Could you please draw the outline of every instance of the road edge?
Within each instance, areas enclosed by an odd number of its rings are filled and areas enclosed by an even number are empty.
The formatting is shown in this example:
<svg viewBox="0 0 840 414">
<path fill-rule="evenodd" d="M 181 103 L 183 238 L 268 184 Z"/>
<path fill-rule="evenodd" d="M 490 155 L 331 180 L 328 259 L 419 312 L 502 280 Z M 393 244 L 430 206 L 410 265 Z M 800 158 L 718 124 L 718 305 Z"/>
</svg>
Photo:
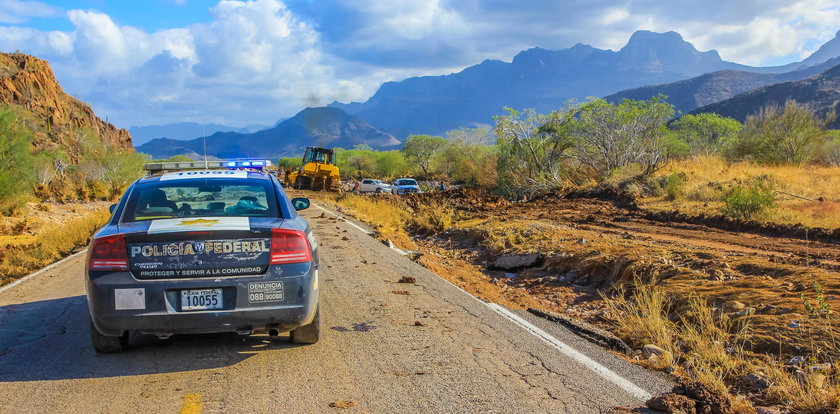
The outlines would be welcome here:
<svg viewBox="0 0 840 414">
<path fill-rule="evenodd" d="M 643 402 L 652 398 L 652 394 L 632 381 L 618 374 L 564 342 L 520 317 L 501 305 L 491 302 L 487 302 L 475 296 L 448 280 L 435 273 L 430 272 L 445 282 L 477 302 L 483 305 L 493 312 L 501 316 L 542 341 L 551 347 L 560 352 L 629 394 Z M 341 218 L 339 214 L 312 202 L 312 206 L 330 215 Z M 344 221 L 370 237 L 372 233 L 350 221 L 345 219 Z"/>
<path fill-rule="evenodd" d="M 52 269 L 62 264 L 63 263 L 72 259 L 87 252 L 87 248 L 85 248 L 80 251 L 72 254 L 61 259 L 43 268 L 18 279 L 15 281 L 4 286 L 0 287 L 0 294 L 15 287 Z"/>
</svg>

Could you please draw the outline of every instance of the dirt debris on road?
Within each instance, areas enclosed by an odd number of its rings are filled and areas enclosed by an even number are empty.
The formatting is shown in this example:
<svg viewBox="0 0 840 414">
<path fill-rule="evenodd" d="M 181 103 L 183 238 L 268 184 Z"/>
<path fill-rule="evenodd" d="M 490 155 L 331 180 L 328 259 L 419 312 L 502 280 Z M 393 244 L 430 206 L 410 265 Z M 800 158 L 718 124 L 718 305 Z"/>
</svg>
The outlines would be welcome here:
<svg viewBox="0 0 840 414">
<path fill-rule="evenodd" d="M 354 409 L 367 412 L 554 412 L 599 413 L 616 405 L 639 404 L 643 401 L 556 350 L 425 269 L 359 231 L 339 232 L 313 218 L 310 222 L 321 242 L 331 246 L 345 233 L 352 240 L 339 249 L 320 250 L 322 319 L 326 328 L 322 340 L 311 346 L 294 345 L 283 335 L 176 335 L 162 348 L 147 340 L 124 354 L 97 356 L 89 344 L 83 277 L 84 256 L 78 256 L 0 294 L 0 326 L 12 335 L 0 335 L 0 349 L 9 350 L 0 357 L 0 412 L 52 412 L 57 406 L 67 413 L 179 411 L 187 395 L 200 395 L 205 412 L 255 413 L 284 411 L 297 412 L 321 412 L 335 408 L 328 404 L 351 400 L 358 405 Z M 580 350 L 651 393 L 671 389 L 668 381 L 585 343 Z M 392 295 L 393 282 L 406 275 L 417 279 L 411 295 Z M 578 339 L 565 331 L 551 332 L 571 344 Z M 429 327 L 411 326 L 417 320 Z"/>
</svg>

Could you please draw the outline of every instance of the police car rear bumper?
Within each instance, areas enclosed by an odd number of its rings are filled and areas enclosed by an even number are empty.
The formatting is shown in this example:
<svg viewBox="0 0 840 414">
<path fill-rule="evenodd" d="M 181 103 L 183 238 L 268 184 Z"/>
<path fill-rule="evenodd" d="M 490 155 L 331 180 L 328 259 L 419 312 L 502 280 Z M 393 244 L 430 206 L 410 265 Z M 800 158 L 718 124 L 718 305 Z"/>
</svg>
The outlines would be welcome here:
<svg viewBox="0 0 840 414">
<path fill-rule="evenodd" d="M 138 280 L 129 272 L 114 272 L 87 279 L 87 296 L 91 318 L 97 330 L 105 336 L 118 336 L 127 331 L 159 335 L 201 333 L 236 332 L 260 332 L 272 329 L 289 331 L 312 321 L 319 301 L 318 272 L 312 265 L 306 264 L 271 266 L 265 275 L 218 278 L 175 279 L 161 280 Z M 181 291 L 193 289 L 222 289 L 222 309 L 189 311 L 183 310 L 181 304 Z M 267 292 L 275 292 L 268 296 L 271 300 L 256 300 L 254 294 Z M 295 275 L 288 275 L 288 269 L 293 266 L 307 269 Z M 282 285 L 282 299 L 277 300 L 278 282 Z"/>
</svg>

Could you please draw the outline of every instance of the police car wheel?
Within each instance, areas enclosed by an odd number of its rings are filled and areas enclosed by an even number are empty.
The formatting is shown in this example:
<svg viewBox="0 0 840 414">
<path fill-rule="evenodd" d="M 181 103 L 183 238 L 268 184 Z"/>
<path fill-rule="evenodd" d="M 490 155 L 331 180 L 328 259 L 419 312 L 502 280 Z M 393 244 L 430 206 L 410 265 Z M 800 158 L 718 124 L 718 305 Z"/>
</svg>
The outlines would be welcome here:
<svg viewBox="0 0 840 414">
<path fill-rule="evenodd" d="M 95 351 L 100 354 L 117 353 L 127 350 L 129 347 L 128 336 L 128 332 L 126 332 L 122 335 L 118 337 L 105 336 L 98 332 L 98 331 L 91 320 L 89 320 L 89 325 L 92 345 Z"/>
<path fill-rule="evenodd" d="M 310 324 L 301 326 L 295 329 L 290 332 L 290 338 L 292 343 L 307 344 L 313 344 L 319 341 L 320 335 L 320 306 L 316 310 L 314 318 Z"/>
</svg>

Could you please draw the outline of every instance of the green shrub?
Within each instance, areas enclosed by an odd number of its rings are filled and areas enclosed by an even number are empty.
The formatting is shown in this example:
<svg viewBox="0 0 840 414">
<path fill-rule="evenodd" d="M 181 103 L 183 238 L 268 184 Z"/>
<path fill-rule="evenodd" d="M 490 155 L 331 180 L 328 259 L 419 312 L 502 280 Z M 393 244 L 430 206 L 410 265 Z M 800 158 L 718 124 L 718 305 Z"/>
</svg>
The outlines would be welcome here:
<svg viewBox="0 0 840 414">
<path fill-rule="evenodd" d="M 827 164 L 833 166 L 840 166 L 840 131 L 832 130 L 830 133 L 831 139 L 825 142 L 822 149 L 822 161 Z"/>
<path fill-rule="evenodd" d="M 673 173 L 663 178 L 663 189 L 667 195 L 667 199 L 673 201 L 682 198 L 685 194 L 685 188 L 689 178 L 683 173 Z"/>
<path fill-rule="evenodd" d="M 5 109 L 0 112 L 0 162 L 4 166 L 0 171 L 0 213 L 6 214 L 21 206 L 32 192 L 34 181 L 34 165 L 35 159 L 30 150 L 31 133 L 16 121 L 16 117 L 10 109 Z"/>
<path fill-rule="evenodd" d="M 737 139 L 728 144 L 725 152 L 730 160 L 751 159 L 763 164 L 784 164 L 803 165 L 814 160 L 819 154 L 830 134 L 824 129 L 836 118 L 836 114 L 831 112 L 821 117 L 809 106 L 800 104 L 790 99 L 781 107 L 770 104 L 764 107 L 757 113 L 748 117 L 744 127 Z"/>
<path fill-rule="evenodd" d="M 722 200 L 724 204 L 723 214 L 731 217 L 749 220 L 758 217 L 774 206 L 775 202 L 775 193 L 769 181 L 765 179 L 754 178 L 743 184 L 737 184 L 724 194 Z"/>
<path fill-rule="evenodd" d="M 716 154 L 726 145 L 736 139 L 742 128 L 741 124 L 736 120 L 711 113 L 703 113 L 696 115 L 684 115 L 671 124 L 672 133 L 684 146 L 676 147 L 685 152 L 672 151 L 672 155 L 703 155 Z"/>
</svg>

